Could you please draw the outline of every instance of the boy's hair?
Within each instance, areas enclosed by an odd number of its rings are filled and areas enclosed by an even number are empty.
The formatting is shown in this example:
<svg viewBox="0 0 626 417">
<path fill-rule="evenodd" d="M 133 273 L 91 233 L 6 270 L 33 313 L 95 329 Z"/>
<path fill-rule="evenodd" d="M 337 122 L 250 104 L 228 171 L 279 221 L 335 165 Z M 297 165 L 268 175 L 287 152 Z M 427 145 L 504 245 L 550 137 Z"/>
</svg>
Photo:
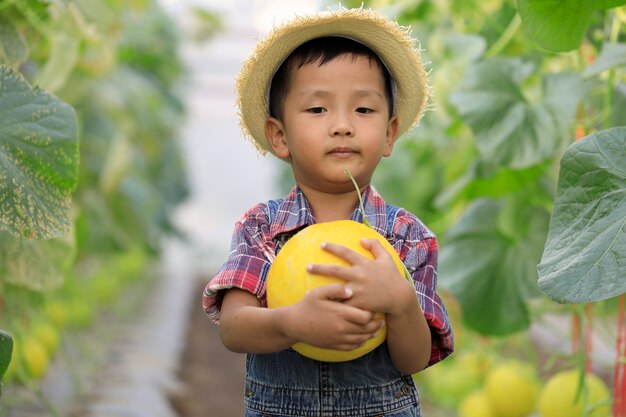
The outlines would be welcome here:
<svg viewBox="0 0 626 417">
<path fill-rule="evenodd" d="M 366 46 L 356 41 L 343 37 L 331 37 L 317 38 L 306 42 L 297 47 L 280 66 L 272 78 L 269 94 L 269 115 L 282 120 L 283 112 L 283 102 L 288 92 L 294 71 L 305 65 L 317 62 L 321 66 L 341 55 L 363 56 L 376 63 L 382 73 L 384 80 L 385 95 L 388 103 L 389 117 L 393 116 L 394 108 L 394 103 L 392 77 L 379 56 Z"/>
</svg>

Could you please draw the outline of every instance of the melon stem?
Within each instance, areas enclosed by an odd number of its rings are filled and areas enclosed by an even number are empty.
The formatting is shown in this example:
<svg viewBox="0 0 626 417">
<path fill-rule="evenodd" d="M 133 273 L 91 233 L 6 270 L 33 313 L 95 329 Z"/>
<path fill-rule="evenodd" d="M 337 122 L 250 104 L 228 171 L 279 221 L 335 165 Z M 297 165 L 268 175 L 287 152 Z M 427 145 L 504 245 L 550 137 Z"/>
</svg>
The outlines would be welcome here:
<svg viewBox="0 0 626 417">
<path fill-rule="evenodd" d="M 354 185 L 358 198 L 359 202 L 359 206 L 362 214 L 362 220 L 363 224 L 367 226 L 373 230 L 375 230 L 370 223 L 366 219 L 364 207 L 360 189 L 355 179 L 347 169 L 344 169 L 344 171 L 348 176 L 351 180 Z M 412 278 L 404 262 L 402 262 L 403 269 L 404 271 L 404 275 L 407 280 L 414 285 Z"/>
<path fill-rule="evenodd" d="M 362 222 L 367 226 L 373 229 L 373 227 L 369 223 L 366 218 L 365 213 L 363 202 L 360 189 L 355 179 L 347 169 L 344 169 L 344 172 L 348 175 L 352 182 L 356 190 L 359 202 L 359 206 L 362 214 Z"/>
</svg>

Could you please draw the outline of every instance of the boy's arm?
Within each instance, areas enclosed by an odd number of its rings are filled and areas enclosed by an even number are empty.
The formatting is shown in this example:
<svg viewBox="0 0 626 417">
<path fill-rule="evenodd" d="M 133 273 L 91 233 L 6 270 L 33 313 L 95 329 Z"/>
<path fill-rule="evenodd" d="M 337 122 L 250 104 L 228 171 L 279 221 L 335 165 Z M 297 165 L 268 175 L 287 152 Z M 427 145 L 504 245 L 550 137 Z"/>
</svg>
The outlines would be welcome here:
<svg viewBox="0 0 626 417">
<path fill-rule="evenodd" d="M 221 308 L 220 333 L 223 344 L 231 351 L 243 353 L 267 353 L 287 348 L 291 344 L 284 329 L 284 316 L 286 311 L 263 309 L 257 297 L 247 291 L 235 288 L 226 291 Z"/>
<path fill-rule="evenodd" d="M 373 319 L 373 313 L 349 306 L 339 301 L 351 298 L 352 294 L 344 285 L 329 285 L 311 290 L 300 302 L 292 306 L 272 309 L 262 308 L 256 296 L 246 291 L 238 289 L 227 290 L 221 306 L 220 332 L 223 343 L 229 350 L 242 353 L 268 353 L 283 350 L 298 342 L 304 342 L 318 347 L 342 350 L 351 350 L 361 345 L 374 336 L 382 325 L 382 321 Z"/>
<path fill-rule="evenodd" d="M 407 288 L 397 294 L 397 308 L 386 314 L 387 326 L 387 341 L 392 361 L 397 370 L 404 374 L 413 374 L 422 370 L 427 366 L 431 355 L 431 335 L 429 327 L 415 293 L 414 287 L 406 280 Z"/>
</svg>

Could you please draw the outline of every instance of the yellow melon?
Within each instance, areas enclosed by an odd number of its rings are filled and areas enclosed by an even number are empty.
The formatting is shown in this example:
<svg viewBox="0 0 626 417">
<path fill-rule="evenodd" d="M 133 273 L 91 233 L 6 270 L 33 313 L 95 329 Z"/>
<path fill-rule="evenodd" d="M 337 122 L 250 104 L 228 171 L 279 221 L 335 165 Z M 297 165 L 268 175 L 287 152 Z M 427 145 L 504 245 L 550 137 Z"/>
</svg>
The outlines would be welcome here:
<svg viewBox="0 0 626 417">
<path fill-rule="evenodd" d="M 460 403 L 458 410 L 459 417 L 495 417 L 497 416 L 495 412 L 488 396 L 484 390 L 477 390 L 466 396 Z"/>
<path fill-rule="evenodd" d="M 486 375 L 485 385 L 485 389 L 496 415 L 500 417 L 524 417 L 528 416 L 535 410 L 539 391 L 539 382 L 533 366 L 529 363 L 512 359 L 494 366 Z"/>
<path fill-rule="evenodd" d="M 542 389 L 539 400 L 539 410 L 541 417 L 607 417 L 611 416 L 610 401 L 611 397 L 610 392 L 602 379 L 591 373 L 585 375 L 585 385 L 586 392 L 580 391 L 581 376 L 578 368 L 559 372 L 550 378 Z"/>
<path fill-rule="evenodd" d="M 307 264 L 335 264 L 345 266 L 350 265 L 346 261 L 321 249 L 320 244 L 324 242 L 329 242 L 339 244 L 353 250 L 370 259 L 375 259 L 370 251 L 362 247 L 360 238 L 377 239 L 392 256 L 399 272 L 405 277 L 404 266 L 397 253 L 388 241 L 381 235 L 370 227 L 352 220 L 340 220 L 311 225 L 294 235 L 284 246 L 278 254 L 269 271 L 266 284 L 267 303 L 269 308 L 274 308 L 293 305 L 300 301 L 309 290 L 320 286 L 343 282 L 343 280 L 333 277 L 309 274 L 306 269 Z M 316 360 L 331 362 L 348 361 L 359 357 L 371 351 L 380 345 L 386 339 L 386 327 L 383 327 L 375 338 L 371 339 L 359 348 L 349 351 L 344 351 L 320 348 L 303 343 L 297 343 L 292 347 L 303 355 Z"/>
</svg>

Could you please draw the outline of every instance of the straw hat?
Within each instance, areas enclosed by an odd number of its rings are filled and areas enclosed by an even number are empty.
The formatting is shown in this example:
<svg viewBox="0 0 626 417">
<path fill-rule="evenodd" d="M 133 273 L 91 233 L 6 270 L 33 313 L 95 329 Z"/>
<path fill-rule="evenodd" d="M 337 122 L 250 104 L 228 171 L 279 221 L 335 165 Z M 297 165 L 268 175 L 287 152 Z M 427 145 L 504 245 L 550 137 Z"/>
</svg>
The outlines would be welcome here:
<svg viewBox="0 0 626 417">
<path fill-rule="evenodd" d="M 395 113 L 399 120 L 399 135 L 407 131 L 419 122 L 429 96 L 429 91 L 419 49 L 415 44 L 415 39 L 411 37 L 408 29 L 400 26 L 377 12 L 363 8 L 347 9 L 342 8 L 336 11 L 323 12 L 313 15 L 299 16 L 274 28 L 264 39 L 260 40 L 249 58 L 245 61 L 237 79 L 236 89 L 240 123 L 245 136 L 253 141 L 261 154 L 272 150 L 265 135 L 265 124 L 269 114 L 268 106 L 269 86 L 276 71 L 290 53 L 303 43 L 318 37 L 334 36 L 350 38 L 363 44 L 377 54 L 388 69 L 395 83 L 396 92 Z"/>
</svg>

